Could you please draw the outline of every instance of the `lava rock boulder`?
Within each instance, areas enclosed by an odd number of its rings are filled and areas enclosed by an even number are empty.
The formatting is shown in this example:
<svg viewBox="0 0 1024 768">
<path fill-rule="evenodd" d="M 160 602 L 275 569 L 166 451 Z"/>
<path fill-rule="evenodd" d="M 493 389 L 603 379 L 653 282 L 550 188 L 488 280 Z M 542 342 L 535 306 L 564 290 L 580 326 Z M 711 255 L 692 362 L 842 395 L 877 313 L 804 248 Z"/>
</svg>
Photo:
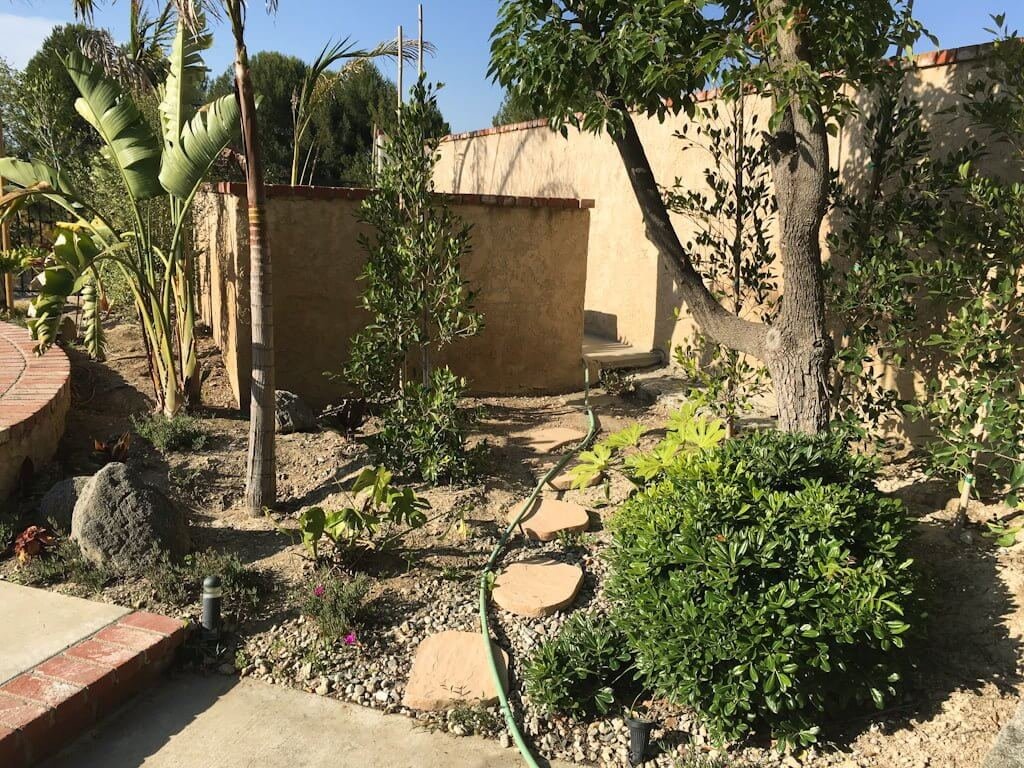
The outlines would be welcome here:
<svg viewBox="0 0 1024 768">
<path fill-rule="evenodd" d="M 95 564 L 112 566 L 129 570 L 144 568 L 150 563 L 155 549 L 166 553 L 175 561 L 189 552 L 190 544 L 187 520 L 183 512 L 159 489 L 146 483 L 140 476 L 125 464 L 115 462 L 107 465 L 93 476 L 82 490 L 74 507 L 70 538 L 78 544 L 84 556 Z"/>
<path fill-rule="evenodd" d="M 51 487 L 39 502 L 39 515 L 42 520 L 62 534 L 67 534 L 71 531 L 74 508 L 81 493 L 92 478 L 88 475 L 67 478 L 58 482 Z"/>
</svg>

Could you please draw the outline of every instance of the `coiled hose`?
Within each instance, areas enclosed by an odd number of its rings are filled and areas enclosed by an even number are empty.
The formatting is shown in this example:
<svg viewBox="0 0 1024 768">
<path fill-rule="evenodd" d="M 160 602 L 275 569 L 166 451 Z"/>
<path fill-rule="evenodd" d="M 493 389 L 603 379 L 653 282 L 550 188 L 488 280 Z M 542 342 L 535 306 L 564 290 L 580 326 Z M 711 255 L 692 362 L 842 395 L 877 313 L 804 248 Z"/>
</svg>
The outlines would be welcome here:
<svg viewBox="0 0 1024 768">
<path fill-rule="evenodd" d="M 529 768 L 540 768 L 529 748 L 511 710 L 503 681 L 498 668 L 498 661 L 491 638 L 488 609 L 493 574 L 501 559 L 508 541 L 530 509 L 545 485 L 562 470 L 577 453 L 588 446 L 597 433 L 597 423 L 594 411 L 590 403 L 589 370 L 584 361 L 585 391 L 584 407 L 588 417 L 588 432 L 585 438 L 570 450 L 551 468 L 544 475 L 523 504 L 518 514 L 511 522 L 495 546 L 481 574 L 479 594 L 479 613 L 481 633 L 486 646 L 492 677 L 507 727 L 518 750 Z"/>
</svg>

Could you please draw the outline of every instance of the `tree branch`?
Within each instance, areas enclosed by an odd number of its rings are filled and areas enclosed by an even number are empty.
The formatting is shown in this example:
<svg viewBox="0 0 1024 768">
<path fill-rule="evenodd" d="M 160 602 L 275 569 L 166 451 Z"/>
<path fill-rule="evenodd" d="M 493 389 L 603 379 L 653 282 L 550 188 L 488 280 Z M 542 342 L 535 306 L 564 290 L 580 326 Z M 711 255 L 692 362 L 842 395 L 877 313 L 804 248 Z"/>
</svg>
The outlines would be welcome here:
<svg viewBox="0 0 1024 768">
<path fill-rule="evenodd" d="M 665 203 L 632 118 L 624 104 L 619 104 L 624 119 L 623 130 L 612 133 L 612 138 L 627 170 L 628 177 L 643 216 L 647 238 L 657 249 L 661 258 L 673 268 L 685 303 L 704 334 L 727 347 L 763 359 L 766 328 L 764 324 L 742 319 L 729 312 L 710 291 L 694 267 L 671 222 Z"/>
</svg>

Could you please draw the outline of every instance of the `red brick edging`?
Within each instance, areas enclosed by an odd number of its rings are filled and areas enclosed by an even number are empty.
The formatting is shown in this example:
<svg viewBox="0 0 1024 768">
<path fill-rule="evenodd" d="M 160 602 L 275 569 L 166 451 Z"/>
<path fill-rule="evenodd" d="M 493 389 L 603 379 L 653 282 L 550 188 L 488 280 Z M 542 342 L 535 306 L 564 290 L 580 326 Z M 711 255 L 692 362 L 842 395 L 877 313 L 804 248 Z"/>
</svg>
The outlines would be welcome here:
<svg viewBox="0 0 1024 768">
<path fill-rule="evenodd" d="M 35 354 L 36 343 L 26 329 L 6 322 L 0 322 L 0 444 L 27 434 L 49 413 L 55 409 L 70 395 L 70 362 L 64 351 L 55 345 L 42 356 Z"/>
<path fill-rule="evenodd" d="M 4 768 L 26 768 L 70 743 L 95 722 L 150 683 L 169 663 L 185 636 L 185 624 L 181 621 L 150 613 L 136 612 L 121 619 L 0 687 L 0 765 Z"/>
</svg>

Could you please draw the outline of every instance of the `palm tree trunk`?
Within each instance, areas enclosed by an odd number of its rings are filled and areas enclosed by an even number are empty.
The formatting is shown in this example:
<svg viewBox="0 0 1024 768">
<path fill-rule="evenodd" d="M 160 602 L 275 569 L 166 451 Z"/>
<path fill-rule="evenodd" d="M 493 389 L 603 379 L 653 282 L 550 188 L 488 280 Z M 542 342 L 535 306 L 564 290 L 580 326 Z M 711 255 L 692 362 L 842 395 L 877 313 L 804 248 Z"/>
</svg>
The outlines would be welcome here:
<svg viewBox="0 0 1024 768">
<path fill-rule="evenodd" d="M 230 13 L 236 48 L 235 77 L 240 107 L 242 132 L 245 150 L 249 230 L 250 272 L 250 301 L 252 341 L 250 424 L 247 470 L 246 505 L 251 515 L 259 515 L 276 501 L 274 348 L 271 257 L 265 222 L 265 195 L 261 154 L 257 136 L 255 100 L 244 37 L 243 17 L 241 13 Z"/>
</svg>

